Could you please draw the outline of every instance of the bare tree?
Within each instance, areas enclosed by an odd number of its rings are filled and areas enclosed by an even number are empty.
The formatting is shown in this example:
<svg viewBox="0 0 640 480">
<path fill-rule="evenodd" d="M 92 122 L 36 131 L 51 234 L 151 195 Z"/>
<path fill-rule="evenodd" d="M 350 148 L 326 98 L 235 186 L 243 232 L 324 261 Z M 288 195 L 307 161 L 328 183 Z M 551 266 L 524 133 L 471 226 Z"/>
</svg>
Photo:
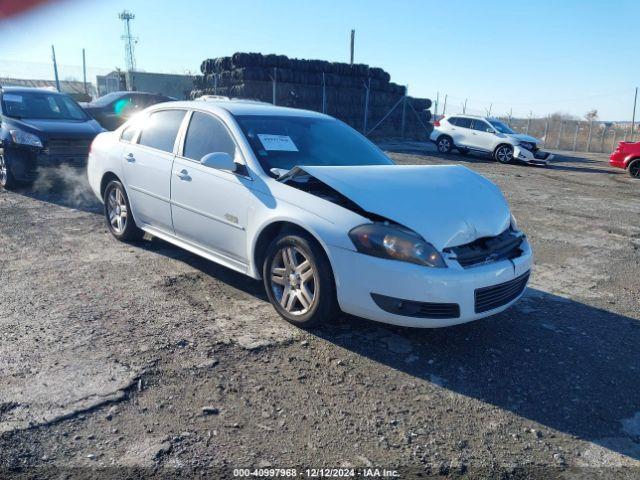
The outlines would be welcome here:
<svg viewBox="0 0 640 480">
<path fill-rule="evenodd" d="M 598 111 L 597 109 L 593 109 L 593 110 L 588 111 L 584 116 L 585 119 L 590 122 L 597 120 L 598 116 Z"/>
</svg>

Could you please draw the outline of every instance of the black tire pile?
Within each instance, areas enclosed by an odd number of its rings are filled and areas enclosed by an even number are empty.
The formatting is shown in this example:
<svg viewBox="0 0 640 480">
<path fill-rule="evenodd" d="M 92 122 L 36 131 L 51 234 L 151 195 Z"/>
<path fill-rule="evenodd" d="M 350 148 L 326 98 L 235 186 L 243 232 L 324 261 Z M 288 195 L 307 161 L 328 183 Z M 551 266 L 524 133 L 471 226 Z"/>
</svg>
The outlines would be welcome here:
<svg viewBox="0 0 640 480">
<path fill-rule="evenodd" d="M 236 53 L 231 56 L 204 60 L 201 66 L 203 76 L 197 78 L 191 97 L 196 98 L 202 95 L 216 95 L 257 100 L 271 103 L 273 98 L 273 77 L 276 77 L 276 105 L 322 111 L 324 82 L 326 99 L 326 113 L 340 119 L 363 132 L 366 94 L 365 85 L 370 85 L 367 130 L 371 130 L 393 107 L 405 95 L 405 87 L 391 82 L 389 73 L 381 69 L 362 64 L 350 64 L 317 60 L 291 59 L 283 55 L 263 55 L 259 53 Z M 431 100 L 407 97 L 405 109 L 405 137 L 425 140 L 430 132 Z M 371 135 L 379 137 L 396 137 L 401 135 L 403 110 L 401 103 L 394 111 Z"/>
</svg>

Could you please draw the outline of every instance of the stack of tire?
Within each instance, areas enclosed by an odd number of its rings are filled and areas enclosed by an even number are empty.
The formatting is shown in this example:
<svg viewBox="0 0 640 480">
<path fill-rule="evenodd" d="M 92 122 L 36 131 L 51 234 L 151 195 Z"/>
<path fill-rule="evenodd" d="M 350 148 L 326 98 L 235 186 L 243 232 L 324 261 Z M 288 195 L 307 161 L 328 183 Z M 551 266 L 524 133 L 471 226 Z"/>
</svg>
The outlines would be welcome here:
<svg viewBox="0 0 640 480">
<path fill-rule="evenodd" d="M 276 105 L 319 111 L 323 111 L 323 89 L 327 114 L 338 118 L 359 130 L 364 131 L 366 93 L 369 88 L 369 97 L 367 121 L 367 133 L 405 96 L 405 87 L 391 82 L 390 74 L 382 69 L 362 64 L 349 64 L 319 60 L 291 59 L 283 55 L 263 55 L 259 53 L 236 53 L 231 56 L 209 59 L 202 62 L 201 69 L 203 76 L 197 78 L 190 97 L 195 98 L 205 95 L 215 95 L 264 101 L 269 103 L 273 102 L 273 78 L 276 80 Z M 430 132 L 431 100 L 408 97 L 369 135 L 380 137 L 398 137 L 402 134 L 403 112 L 405 137 L 426 140 Z"/>
</svg>

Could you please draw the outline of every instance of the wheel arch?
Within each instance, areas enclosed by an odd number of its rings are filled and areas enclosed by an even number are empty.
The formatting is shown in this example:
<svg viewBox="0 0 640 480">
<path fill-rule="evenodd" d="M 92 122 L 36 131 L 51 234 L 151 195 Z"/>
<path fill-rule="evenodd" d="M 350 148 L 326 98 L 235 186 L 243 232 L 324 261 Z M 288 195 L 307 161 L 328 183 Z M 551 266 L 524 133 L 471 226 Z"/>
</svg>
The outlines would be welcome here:
<svg viewBox="0 0 640 480">
<path fill-rule="evenodd" d="M 328 260 L 334 282 L 336 282 L 335 275 L 335 269 L 333 268 L 332 259 L 330 255 L 326 244 L 313 229 L 296 222 L 289 219 L 276 219 L 264 225 L 256 234 L 256 239 L 252 246 L 251 253 L 252 265 L 250 275 L 257 279 L 262 278 L 262 266 L 266 257 L 266 251 L 271 242 L 279 235 L 284 232 L 293 233 L 301 233 L 311 238 L 320 248 Z"/>
<path fill-rule="evenodd" d="M 495 156 L 496 153 L 499 148 L 503 146 L 507 146 L 511 148 L 512 150 L 516 149 L 513 147 L 515 147 L 512 143 L 506 142 L 503 141 L 503 142 L 498 143 L 493 150 L 493 155 Z"/>
<path fill-rule="evenodd" d="M 631 155 L 625 159 L 625 169 L 628 169 L 629 165 L 633 162 L 637 160 L 640 160 L 640 156 L 636 155 L 638 154 L 635 154 Z"/>
<path fill-rule="evenodd" d="M 103 199 L 104 197 L 104 193 L 106 188 L 109 183 L 110 182 L 114 180 L 119 181 L 121 184 L 122 182 L 118 176 L 114 173 L 110 171 L 106 171 L 103 175 L 100 182 L 100 188 L 99 192 L 100 194 L 100 198 Z M 123 186 L 124 188 L 124 183 Z"/>
</svg>

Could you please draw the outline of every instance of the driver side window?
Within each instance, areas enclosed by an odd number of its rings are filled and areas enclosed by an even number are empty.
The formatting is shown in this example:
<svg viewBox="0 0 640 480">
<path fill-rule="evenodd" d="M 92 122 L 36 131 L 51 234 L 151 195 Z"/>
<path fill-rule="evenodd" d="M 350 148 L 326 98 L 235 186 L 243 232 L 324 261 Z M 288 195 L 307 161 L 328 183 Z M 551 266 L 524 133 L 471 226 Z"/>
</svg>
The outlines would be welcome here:
<svg viewBox="0 0 640 480">
<path fill-rule="evenodd" d="M 183 154 L 184 157 L 199 162 L 206 154 L 222 152 L 229 154 L 233 159 L 237 161 L 237 147 L 231 135 L 224 124 L 216 118 L 210 115 L 199 112 L 194 112 L 191 118 L 185 139 Z"/>
<path fill-rule="evenodd" d="M 477 131 L 486 132 L 492 132 L 492 130 L 489 125 L 488 123 L 483 120 L 475 119 L 473 122 L 472 129 Z"/>
</svg>

